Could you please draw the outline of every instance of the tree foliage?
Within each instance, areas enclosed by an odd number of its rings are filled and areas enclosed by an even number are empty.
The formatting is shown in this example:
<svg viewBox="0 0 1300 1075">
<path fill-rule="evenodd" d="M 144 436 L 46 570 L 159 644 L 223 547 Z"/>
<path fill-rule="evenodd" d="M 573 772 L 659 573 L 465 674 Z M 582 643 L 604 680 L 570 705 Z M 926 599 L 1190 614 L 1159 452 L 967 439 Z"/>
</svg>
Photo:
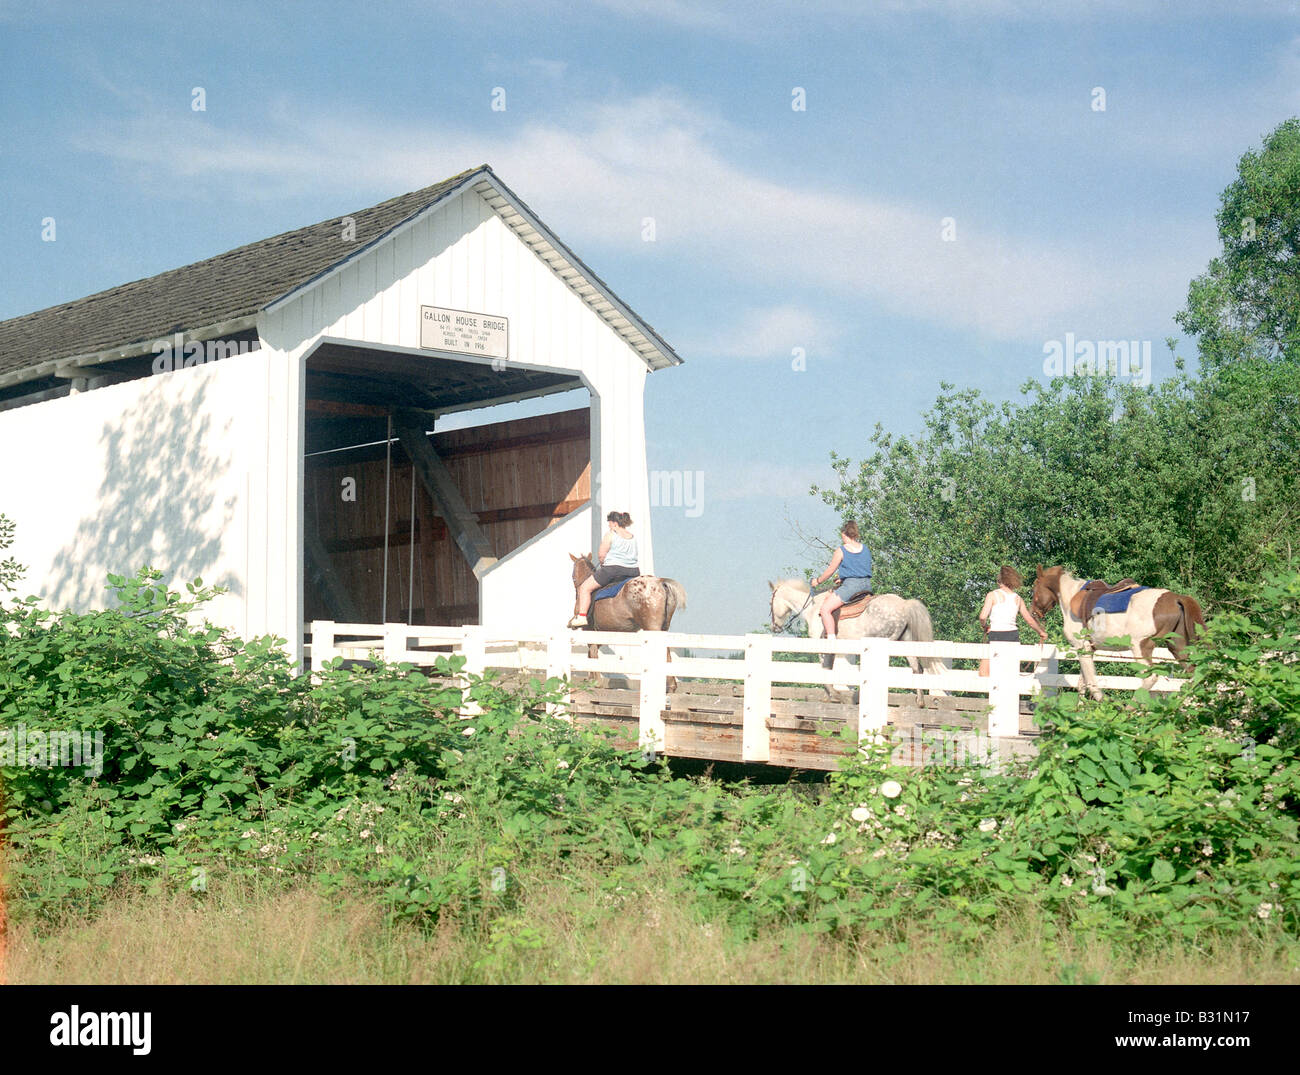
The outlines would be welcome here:
<svg viewBox="0 0 1300 1075">
<path fill-rule="evenodd" d="M 1224 191 L 1218 226 L 1225 249 L 1190 287 L 1188 306 L 1177 319 L 1198 341 L 1201 371 L 1193 378 L 1182 371 L 1158 385 L 1142 387 L 1091 373 L 1023 386 L 1024 401 L 994 404 L 972 389 L 958 391 L 945 383 L 918 437 L 896 437 L 877 427 L 868 457 L 858 464 L 832 453 L 840 488 L 811 490 L 844 515 L 857 517 L 876 565 L 876 591 L 896 591 L 928 602 L 939 637 L 978 641 L 975 612 L 1004 562 L 1031 576 L 1036 563 L 1065 564 L 1087 577 L 1123 578 L 1191 593 L 1209 605 L 1240 605 L 1271 564 L 1288 560 L 1300 544 L 1300 488 L 1294 463 L 1300 444 L 1300 288 L 1296 257 L 1300 236 L 1300 120 L 1290 120 L 1241 160 L 1238 178 Z"/>
<path fill-rule="evenodd" d="M 1300 118 L 1290 118 L 1265 139 L 1261 151 L 1250 150 L 1240 159 L 1237 178 L 1224 190 L 1217 219 L 1222 255 L 1212 260 L 1206 272 L 1191 282 L 1186 309 L 1177 316 L 1178 323 L 1198 341 L 1202 366 L 1216 366 L 1248 357 L 1300 359 L 1300 197 Z"/>
</svg>

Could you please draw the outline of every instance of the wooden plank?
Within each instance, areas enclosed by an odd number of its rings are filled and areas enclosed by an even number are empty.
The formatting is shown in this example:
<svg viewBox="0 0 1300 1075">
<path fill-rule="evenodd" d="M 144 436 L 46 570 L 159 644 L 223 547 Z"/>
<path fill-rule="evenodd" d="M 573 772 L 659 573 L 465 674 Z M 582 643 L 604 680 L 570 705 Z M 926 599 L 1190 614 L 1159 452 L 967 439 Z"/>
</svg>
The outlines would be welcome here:
<svg viewBox="0 0 1300 1075">
<path fill-rule="evenodd" d="M 737 726 L 720 728 L 716 726 L 673 722 L 665 725 L 665 752 L 671 756 L 696 758 L 706 760 L 739 762 L 743 760 L 743 730 Z"/>
<path fill-rule="evenodd" d="M 743 724 L 742 714 L 732 713 L 713 713 L 696 710 L 666 709 L 664 713 L 664 722 L 690 723 L 741 728 Z"/>
<path fill-rule="evenodd" d="M 569 712 L 571 716 L 578 716 L 594 714 L 604 716 L 626 717 L 629 721 L 636 722 L 639 726 L 639 708 L 582 701 L 575 701 L 570 703 Z"/>
<path fill-rule="evenodd" d="M 857 720 L 858 708 L 855 703 L 817 701 L 789 700 L 773 700 L 771 707 L 771 716 L 792 717 L 807 719 L 830 720 L 845 722 Z"/>
</svg>

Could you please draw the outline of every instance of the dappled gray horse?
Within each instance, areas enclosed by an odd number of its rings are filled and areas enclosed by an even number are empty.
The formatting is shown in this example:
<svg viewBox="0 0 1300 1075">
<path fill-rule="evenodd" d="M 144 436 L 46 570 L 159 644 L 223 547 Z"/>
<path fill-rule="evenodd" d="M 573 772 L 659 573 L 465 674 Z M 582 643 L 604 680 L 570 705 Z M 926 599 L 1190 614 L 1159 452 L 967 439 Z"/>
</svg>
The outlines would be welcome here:
<svg viewBox="0 0 1300 1075">
<path fill-rule="evenodd" d="M 838 638 L 846 640 L 876 637 L 900 641 L 930 642 L 934 640 L 932 622 L 926 606 L 919 600 L 903 598 L 896 594 L 881 594 L 873 597 L 863 614 L 840 621 Z M 769 583 L 771 591 L 771 620 L 773 632 L 777 632 L 795 615 L 805 620 L 810 638 L 819 639 L 825 635 L 819 611 L 829 591 L 810 597 L 810 584 L 804 580 L 787 579 Z M 914 674 L 924 668 L 927 673 L 940 674 L 950 669 L 950 662 L 930 657 L 920 658 L 906 657 Z M 832 660 L 823 656 L 822 667 L 845 667 L 840 656 Z M 936 695 L 945 695 L 944 691 L 931 691 Z"/>
</svg>

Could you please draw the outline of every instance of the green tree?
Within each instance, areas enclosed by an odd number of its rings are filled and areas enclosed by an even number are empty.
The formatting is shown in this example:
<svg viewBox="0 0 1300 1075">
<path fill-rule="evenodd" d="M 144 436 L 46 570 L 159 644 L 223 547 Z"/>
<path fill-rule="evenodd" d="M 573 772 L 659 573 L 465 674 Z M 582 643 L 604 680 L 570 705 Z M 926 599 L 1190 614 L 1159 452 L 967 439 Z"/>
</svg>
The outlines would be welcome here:
<svg viewBox="0 0 1300 1075">
<path fill-rule="evenodd" d="M 1197 340 L 1203 368 L 1250 357 L 1300 359 L 1300 152 L 1300 118 L 1290 118 L 1265 138 L 1261 152 L 1249 151 L 1239 161 L 1237 178 L 1223 191 L 1217 221 L 1223 252 L 1191 283 L 1186 307 L 1176 318 L 1181 327 Z"/>
</svg>

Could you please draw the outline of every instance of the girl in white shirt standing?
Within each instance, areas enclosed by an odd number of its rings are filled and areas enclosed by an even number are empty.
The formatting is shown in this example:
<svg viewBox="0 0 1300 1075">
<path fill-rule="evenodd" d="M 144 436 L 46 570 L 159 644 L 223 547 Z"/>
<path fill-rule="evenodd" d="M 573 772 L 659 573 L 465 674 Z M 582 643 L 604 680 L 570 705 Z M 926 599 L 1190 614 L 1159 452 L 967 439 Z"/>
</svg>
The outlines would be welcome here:
<svg viewBox="0 0 1300 1075">
<path fill-rule="evenodd" d="M 1023 579 L 1011 566 L 1003 566 L 998 573 L 998 589 L 989 592 L 986 596 L 978 619 L 990 642 L 1003 641 L 1020 642 L 1016 618 L 1022 615 L 1027 623 L 1039 634 L 1041 642 L 1046 642 L 1046 633 L 1030 612 L 1017 591 L 1023 586 Z M 981 660 L 979 674 L 983 676 L 989 676 L 989 660 Z"/>
</svg>

